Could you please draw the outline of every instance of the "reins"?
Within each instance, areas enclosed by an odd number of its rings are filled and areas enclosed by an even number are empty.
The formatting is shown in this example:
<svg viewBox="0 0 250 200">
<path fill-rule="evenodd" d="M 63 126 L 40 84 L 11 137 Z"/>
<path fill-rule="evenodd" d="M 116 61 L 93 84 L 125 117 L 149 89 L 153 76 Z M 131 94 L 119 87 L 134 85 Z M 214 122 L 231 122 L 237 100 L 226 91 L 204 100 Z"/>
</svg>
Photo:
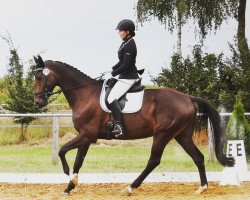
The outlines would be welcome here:
<svg viewBox="0 0 250 200">
<path fill-rule="evenodd" d="M 45 75 L 45 80 L 46 84 L 44 90 L 40 92 L 34 94 L 40 96 L 44 95 L 44 96 L 47 100 L 50 96 L 62 93 L 63 92 L 64 92 L 78 88 L 86 86 L 102 81 L 102 79 L 101 79 L 103 75 L 102 73 L 102 75 L 95 78 L 94 79 L 95 81 L 80 85 L 75 86 L 64 90 L 61 89 L 55 92 L 49 92 L 47 87 L 48 85 L 47 81 L 47 77 L 48 73 L 47 75 L 43 74 Z M 46 69 L 47 68 L 38 68 L 36 73 L 39 71 Z"/>
<path fill-rule="evenodd" d="M 102 79 L 100 79 L 103 75 L 100 76 L 93 79 L 95 80 L 95 81 L 87 83 L 82 85 L 74 86 L 74 87 L 63 90 L 61 90 L 61 89 L 55 92 L 49 92 L 49 94 L 50 96 L 62 93 L 63 92 L 64 92 L 75 89 L 86 86 L 96 83 L 102 81 Z"/>
<path fill-rule="evenodd" d="M 61 89 L 55 92 L 51 92 L 51 94 L 49 91 L 50 95 L 51 96 L 57 94 L 59 94 L 63 92 L 64 92 L 78 88 L 90 85 L 101 81 L 103 80 L 101 78 L 104 76 L 102 75 L 93 79 L 95 80 L 95 81 L 81 85 L 76 86 L 68 89 L 62 90 Z M 129 85 L 133 85 L 134 84 L 130 84 L 118 79 L 117 80 Z"/>
</svg>

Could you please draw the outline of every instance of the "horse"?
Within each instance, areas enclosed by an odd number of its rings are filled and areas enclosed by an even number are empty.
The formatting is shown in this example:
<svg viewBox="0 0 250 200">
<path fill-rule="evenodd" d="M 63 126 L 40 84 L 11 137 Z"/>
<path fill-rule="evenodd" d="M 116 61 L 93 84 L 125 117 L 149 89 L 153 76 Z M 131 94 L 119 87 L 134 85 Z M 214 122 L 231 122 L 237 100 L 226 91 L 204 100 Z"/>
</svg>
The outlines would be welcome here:
<svg viewBox="0 0 250 200">
<path fill-rule="evenodd" d="M 224 128 L 221 126 L 219 113 L 210 103 L 201 98 L 184 94 L 170 88 L 160 88 L 158 89 L 145 89 L 143 99 L 143 104 L 140 110 L 135 113 L 129 113 L 123 114 L 123 121 L 126 127 L 126 135 L 122 138 L 118 138 L 124 140 L 130 140 L 153 137 L 150 157 L 145 168 L 139 176 L 129 185 L 125 188 L 126 194 L 131 195 L 133 191 L 139 187 L 147 176 L 160 164 L 164 149 L 171 139 L 175 139 L 185 151 L 193 160 L 198 169 L 200 178 L 200 185 L 196 192 L 201 193 L 207 189 L 208 185 L 205 169 L 204 156 L 194 143 L 192 136 L 198 121 L 197 112 L 201 115 L 200 121 L 210 119 L 213 137 L 209 139 L 214 141 L 216 158 L 222 166 L 234 166 L 234 158 L 226 156 L 224 152 L 225 135 Z M 110 120 L 110 114 L 104 111 L 100 106 L 99 99 L 102 88 L 103 81 L 92 78 L 75 68 L 65 63 L 48 60 L 44 62 L 40 56 L 34 58 L 37 68 L 35 76 L 35 88 L 34 101 L 38 106 L 43 107 L 47 106 L 49 97 L 53 94 L 59 93 L 52 90 L 58 85 L 65 96 L 72 111 L 72 120 L 75 128 L 79 134 L 70 141 L 61 147 L 58 153 L 61 161 L 64 173 L 71 177 L 67 187 L 63 193 L 68 194 L 78 185 L 78 174 L 89 148 L 92 143 L 96 143 L 98 139 L 107 139 L 107 124 Z M 68 151 L 78 148 L 73 168 L 73 173 L 70 173 L 70 169 L 65 156 Z"/>
</svg>

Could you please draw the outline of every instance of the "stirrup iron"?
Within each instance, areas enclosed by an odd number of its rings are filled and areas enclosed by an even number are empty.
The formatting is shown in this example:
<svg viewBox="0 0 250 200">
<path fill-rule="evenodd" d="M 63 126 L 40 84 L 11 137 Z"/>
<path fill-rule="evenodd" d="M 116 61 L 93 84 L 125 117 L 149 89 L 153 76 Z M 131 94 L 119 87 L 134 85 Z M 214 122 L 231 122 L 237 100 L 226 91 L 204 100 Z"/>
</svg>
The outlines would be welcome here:
<svg viewBox="0 0 250 200">
<path fill-rule="evenodd" d="M 121 136 L 122 135 L 123 135 L 122 125 L 118 124 L 116 124 L 113 131 L 112 130 L 112 134 L 115 135 L 113 136 L 117 138 Z"/>
</svg>

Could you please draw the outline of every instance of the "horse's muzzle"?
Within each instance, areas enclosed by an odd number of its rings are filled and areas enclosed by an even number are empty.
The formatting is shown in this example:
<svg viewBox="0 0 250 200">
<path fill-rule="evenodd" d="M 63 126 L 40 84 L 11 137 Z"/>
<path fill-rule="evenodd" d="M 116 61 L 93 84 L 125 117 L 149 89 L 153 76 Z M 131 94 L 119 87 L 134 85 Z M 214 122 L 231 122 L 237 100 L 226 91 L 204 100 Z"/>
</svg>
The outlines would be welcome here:
<svg viewBox="0 0 250 200">
<path fill-rule="evenodd" d="M 40 99 L 39 100 L 35 99 L 37 100 L 34 100 L 34 104 L 39 107 L 41 108 L 47 106 L 48 102 L 48 101 Z"/>
</svg>

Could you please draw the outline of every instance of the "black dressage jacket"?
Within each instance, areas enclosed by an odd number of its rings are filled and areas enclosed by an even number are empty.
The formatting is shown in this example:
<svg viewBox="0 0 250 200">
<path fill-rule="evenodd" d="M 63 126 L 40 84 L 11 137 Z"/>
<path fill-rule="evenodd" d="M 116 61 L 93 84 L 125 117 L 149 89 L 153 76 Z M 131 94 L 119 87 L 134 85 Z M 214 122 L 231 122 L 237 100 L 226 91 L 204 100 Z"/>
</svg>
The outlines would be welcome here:
<svg viewBox="0 0 250 200">
<path fill-rule="evenodd" d="M 111 72 L 112 76 L 115 76 L 119 75 L 119 79 L 135 79 L 139 78 L 137 71 L 137 69 L 135 65 L 136 61 L 137 51 L 136 45 L 134 39 L 131 37 L 127 37 L 122 43 L 118 51 L 118 55 L 119 61 L 116 65 L 112 67 L 113 71 Z"/>
</svg>

